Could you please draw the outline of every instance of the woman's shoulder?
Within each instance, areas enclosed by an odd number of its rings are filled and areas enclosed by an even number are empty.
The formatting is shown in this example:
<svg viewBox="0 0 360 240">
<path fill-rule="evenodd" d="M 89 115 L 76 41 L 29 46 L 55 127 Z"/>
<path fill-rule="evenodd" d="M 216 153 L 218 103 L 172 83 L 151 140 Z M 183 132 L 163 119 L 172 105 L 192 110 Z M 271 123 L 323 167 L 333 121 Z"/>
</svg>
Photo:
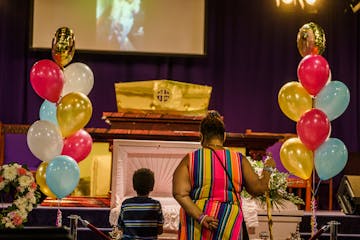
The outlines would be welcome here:
<svg viewBox="0 0 360 240">
<path fill-rule="evenodd" d="M 189 158 L 189 156 L 197 155 L 198 154 L 205 149 L 201 147 L 200 148 L 194 149 L 191 151 L 186 153 L 184 157 L 185 158 Z"/>
<path fill-rule="evenodd" d="M 224 147 L 224 150 L 231 153 L 243 156 L 242 152 L 236 148 L 228 147 Z"/>
</svg>

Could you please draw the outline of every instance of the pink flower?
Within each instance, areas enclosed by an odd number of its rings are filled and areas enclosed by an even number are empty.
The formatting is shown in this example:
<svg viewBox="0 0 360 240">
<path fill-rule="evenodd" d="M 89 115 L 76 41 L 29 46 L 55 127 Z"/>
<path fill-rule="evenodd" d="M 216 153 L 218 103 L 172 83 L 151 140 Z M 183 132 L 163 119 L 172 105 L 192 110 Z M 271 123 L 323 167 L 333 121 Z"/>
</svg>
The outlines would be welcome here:
<svg viewBox="0 0 360 240">
<path fill-rule="evenodd" d="M 37 184 L 34 182 L 32 182 L 30 186 L 30 188 L 35 189 L 37 189 Z"/>
<path fill-rule="evenodd" d="M 21 216 L 17 213 L 13 211 L 14 212 L 10 212 L 9 215 L 10 219 L 11 218 L 14 225 L 17 226 L 21 225 L 23 222 L 23 220 Z"/>
<path fill-rule="evenodd" d="M 26 175 L 27 172 L 26 169 L 25 169 L 21 167 L 22 168 L 18 168 L 18 174 L 21 175 Z"/>
</svg>

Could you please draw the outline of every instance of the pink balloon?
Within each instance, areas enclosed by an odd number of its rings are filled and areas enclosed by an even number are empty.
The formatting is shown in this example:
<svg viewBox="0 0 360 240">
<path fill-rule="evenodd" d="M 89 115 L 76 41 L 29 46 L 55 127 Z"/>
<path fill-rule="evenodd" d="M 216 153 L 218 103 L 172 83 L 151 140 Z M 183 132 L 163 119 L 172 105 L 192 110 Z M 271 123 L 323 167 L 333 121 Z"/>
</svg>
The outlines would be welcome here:
<svg viewBox="0 0 360 240">
<path fill-rule="evenodd" d="M 330 130 L 330 122 L 327 117 L 325 113 L 318 109 L 311 109 L 303 114 L 300 119 L 297 123 L 296 127 L 298 136 L 301 141 L 308 149 L 313 150 L 317 149 L 329 136 Z"/>
<path fill-rule="evenodd" d="M 307 90 L 310 95 L 316 96 L 326 84 L 328 82 L 330 74 L 330 69 L 328 63 L 326 59 L 320 55 L 306 55 L 300 62 L 298 66 L 297 72 L 298 78 L 303 87 Z"/>
<path fill-rule="evenodd" d="M 58 101 L 64 85 L 64 75 L 60 67 L 54 62 L 48 59 L 44 59 L 39 61 L 34 64 L 31 70 L 30 75 L 30 81 L 33 88 L 38 95 L 44 99 L 54 103 Z"/>
<path fill-rule="evenodd" d="M 91 151 L 93 142 L 91 137 L 89 133 L 86 131 L 82 129 L 80 129 L 75 133 L 64 140 L 64 144 L 61 155 L 66 155 L 71 157 L 78 163 L 87 157 Z"/>
</svg>

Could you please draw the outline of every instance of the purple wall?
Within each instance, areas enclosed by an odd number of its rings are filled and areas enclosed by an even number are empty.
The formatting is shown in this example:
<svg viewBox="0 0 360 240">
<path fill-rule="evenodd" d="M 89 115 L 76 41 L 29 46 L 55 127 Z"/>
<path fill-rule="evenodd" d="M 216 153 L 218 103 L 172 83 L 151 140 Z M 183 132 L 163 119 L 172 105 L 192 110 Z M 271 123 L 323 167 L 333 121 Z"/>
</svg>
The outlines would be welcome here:
<svg viewBox="0 0 360 240">
<path fill-rule="evenodd" d="M 37 158 L 32 154 L 27 145 L 27 136 L 24 134 L 6 134 L 5 137 L 5 147 L 4 164 L 7 164 L 13 162 L 18 162 L 27 165 L 30 170 L 32 170 L 36 171 L 38 167 L 41 163 L 42 161 Z"/>
<path fill-rule="evenodd" d="M 94 87 L 89 96 L 94 108 L 92 119 L 86 127 L 108 127 L 101 118 L 103 112 L 117 111 L 113 83 L 153 79 L 167 79 L 213 86 L 213 91 L 209 109 L 217 109 L 224 117 L 228 132 L 243 132 L 247 129 L 260 132 L 295 133 L 296 124 L 282 113 L 278 105 L 277 96 L 281 87 L 288 82 L 297 80 L 296 70 L 301 58 L 296 46 L 296 37 L 299 29 L 303 24 L 313 21 L 322 26 L 326 34 L 326 49 L 323 55 L 328 61 L 331 69 L 333 80 L 342 81 L 350 90 L 350 104 L 343 115 L 331 122 L 332 131 L 331 137 L 338 138 L 344 142 L 350 152 L 360 152 L 359 78 L 360 74 L 360 18 L 358 13 L 354 14 L 349 11 L 344 1 L 323 1 L 323 5 L 318 14 L 306 13 L 299 9 L 293 12 L 287 12 L 275 7 L 275 1 L 254 0 L 250 1 L 229 0 L 225 1 L 207 0 L 207 32 L 206 37 L 207 55 L 202 57 L 130 55 L 76 52 L 72 62 L 83 62 L 93 70 L 95 80 Z M 33 51 L 29 49 L 30 15 L 30 1 L 14 0 L 1 0 L 0 5 L 0 121 L 6 123 L 31 124 L 38 119 L 39 109 L 43 100 L 35 93 L 29 82 L 29 72 L 35 62 L 42 59 L 51 59 L 50 49 L 45 51 Z M 7 151 L 7 157 L 18 159 L 23 157 Z M 25 139 L 16 139 L 13 143 L 25 146 Z"/>
</svg>

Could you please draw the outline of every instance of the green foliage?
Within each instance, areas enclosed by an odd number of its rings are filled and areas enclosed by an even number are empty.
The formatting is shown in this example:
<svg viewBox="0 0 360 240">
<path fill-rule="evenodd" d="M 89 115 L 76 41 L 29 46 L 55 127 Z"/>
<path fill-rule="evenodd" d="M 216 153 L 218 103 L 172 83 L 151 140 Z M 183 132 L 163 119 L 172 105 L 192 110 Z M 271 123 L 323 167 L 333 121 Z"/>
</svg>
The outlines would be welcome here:
<svg viewBox="0 0 360 240">
<path fill-rule="evenodd" d="M 287 191 L 288 184 L 287 179 L 290 174 L 280 172 L 275 168 L 270 177 L 269 186 L 270 191 L 269 192 L 270 199 L 272 207 L 278 207 L 283 205 L 286 200 L 291 202 L 297 205 L 305 205 L 304 200 L 299 197 Z M 248 158 L 248 159 L 256 174 L 258 174 L 261 178 L 264 166 L 263 161 L 259 161 L 253 160 Z M 255 197 L 262 205 L 266 205 L 266 199 L 265 194 Z M 245 189 L 241 193 L 243 197 L 247 198 L 252 197 Z"/>
</svg>

